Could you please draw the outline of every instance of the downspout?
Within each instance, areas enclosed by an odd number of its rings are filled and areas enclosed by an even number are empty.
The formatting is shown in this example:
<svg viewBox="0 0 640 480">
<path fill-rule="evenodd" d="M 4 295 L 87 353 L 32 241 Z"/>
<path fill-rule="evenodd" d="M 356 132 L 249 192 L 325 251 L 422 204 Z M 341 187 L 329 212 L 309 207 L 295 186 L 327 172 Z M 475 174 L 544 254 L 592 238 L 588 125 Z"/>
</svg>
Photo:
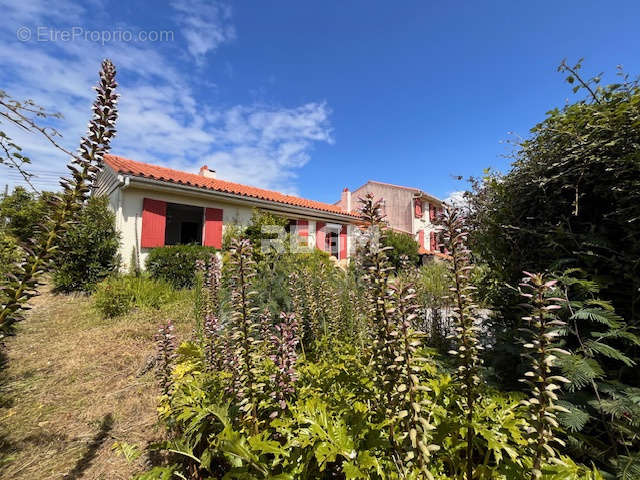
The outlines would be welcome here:
<svg viewBox="0 0 640 480">
<path fill-rule="evenodd" d="M 117 177 L 118 183 L 118 202 L 117 225 L 117 230 L 122 233 L 123 229 L 124 223 L 123 200 L 123 191 L 129 188 L 130 182 L 130 176 L 124 176 L 119 174 Z M 136 258 L 139 258 L 139 252 L 137 234 L 137 215 L 136 213 L 135 224 L 135 234 L 134 247 L 136 254 Z M 125 252 L 122 252 L 121 259 L 123 262 L 126 261 L 124 255 Z"/>
<path fill-rule="evenodd" d="M 122 224 L 124 216 L 123 215 L 123 197 L 122 192 L 128 188 L 130 184 L 130 177 L 128 176 L 118 175 L 117 179 L 118 181 L 118 216 L 120 224 Z"/>
</svg>

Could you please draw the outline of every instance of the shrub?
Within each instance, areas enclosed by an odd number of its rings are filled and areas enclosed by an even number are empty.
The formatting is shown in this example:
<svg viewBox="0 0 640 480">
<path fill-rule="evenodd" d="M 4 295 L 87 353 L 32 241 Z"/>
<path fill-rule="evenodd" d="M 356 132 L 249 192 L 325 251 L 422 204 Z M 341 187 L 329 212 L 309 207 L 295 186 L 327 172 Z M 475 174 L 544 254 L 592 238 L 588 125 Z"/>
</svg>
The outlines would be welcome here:
<svg viewBox="0 0 640 480">
<path fill-rule="evenodd" d="M 108 199 L 104 197 L 91 197 L 77 217 L 77 222 L 72 225 L 61 240 L 60 254 L 55 259 L 56 266 L 53 275 L 54 286 L 56 290 L 66 292 L 78 291 L 89 292 L 93 291 L 98 283 L 118 268 L 119 260 L 117 254 L 120 236 L 115 227 L 115 216 L 108 206 Z"/>
<path fill-rule="evenodd" d="M 489 265 L 483 292 L 502 314 L 490 329 L 505 338 L 503 345 L 509 347 L 508 341 L 521 325 L 519 306 L 521 300 L 513 286 L 520 281 L 521 271 L 559 271 L 569 267 L 581 269 L 600 284 L 602 297 L 610 301 L 620 315 L 636 325 L 640 322 L 640 278 L 637 271 L 640 254 L 640 159 L 640 83 L 623 76 L 620 82 L 606 86 L 597 85 L 600 75 L 590 80 L 578 77 L 579 64 L 570 68 L 564 61 L 559 70 L 568 73 L 567 82 L 575 84 L 574 91 L 586 92 L 586 98 L 549 110 L 545 119 L 533 127 L 529 137 L 517 143 L 511 170 L 503 175 L 490 172 L 474 182 L 474 192 L 467 198 L 470 202 L 471 244 L 475 257 Z M 519 364 L 517 352 L 505 349 L 503 354 L 492 356 L 496 369 Z M 519 375 L 515 369 L 502 375 L 514 384 Z M 635 370 L 627 377 L 640 386 L 640 377 Z"/>
<path fill-rule="evenodd" d="M 20 249 L 15 238 L 3 230 L 0 230 L 0 274 L 4 274 L 8 273 L 9 269 L 8 267 L 14 262 L 19 260 L 20 256 Z"/>
<path fill-rule="evenodd" d="M 111 318 L 126 314 L 134 308 L 147 309 L 158 309 L 163 305 L 176 301 L 179 297 L 178 293 L 168 281 L 152 279 L 144 276 L 132 276 L 128 275 L 110 277 L 99 284 L 93 297 L 95 306 L 105 318 Z"/>
<path fill-rule="evenodd" d="M 126 314 L 132 309 L 134 301 L 132 292 L 127 283 L 125 278 L 113 277 L 98 284 L 94 296 L 93 294 L 94 305 L 99 312 L 106 318 L 111 318 Z"/>
<path fill-rule="evenodd" d="M 151 251 L 146 261 L 146 268 L 152 278 L 159 279 L 163 279 L 169 282 L 176 288 L 191 288 L 194 286 L 196 273 L 196 261 L 201 260 L 206 261 L 212 253 L 216 252 L 216 248 L 197 245 L 177 245 L 157 248 Z"/>
<path fill-rule="evenodd" d="M 384 247 L 392 247 L 392 249 L 387 251 L 387 255 L 391 264 L 393 265 L 396 270 L 400 269 L 403 263 L 401 260 L 405 255 L 408 260 L 408 264 L 413 265 L 417 264 L 419 256 L 418 252 L 419 248 L 418 244 L 411 235 L 387 229 L 383 241 Z"/>
<path fill-rule="evenodd" d="M 48 204 L 47 200 L 52 194 L 48 192 L 44 192 L 39 196 L 35 193 L 27 191 L 24 187 L 15 187 L 14 191 L 9 195 L 5 196 L 0 202 L 0 216 L 3 220 L 4 224 L 4 230 L 20 242 L 25 243 L 29 241 L 39 229 L 39 224 L 45 216 L 50 208 Z"/>
</svg>

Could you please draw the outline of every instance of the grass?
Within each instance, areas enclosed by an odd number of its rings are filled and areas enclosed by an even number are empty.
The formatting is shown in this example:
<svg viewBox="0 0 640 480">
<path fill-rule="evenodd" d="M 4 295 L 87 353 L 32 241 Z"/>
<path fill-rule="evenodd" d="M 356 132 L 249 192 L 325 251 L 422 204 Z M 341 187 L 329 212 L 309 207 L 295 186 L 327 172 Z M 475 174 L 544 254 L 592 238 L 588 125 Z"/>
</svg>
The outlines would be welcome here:
<svg viewBox="0 0 640 480">
<path fill-rule="evenodd" d="M 164 431 L 157 423 L 156 408 L 158 392 L 153 372 L 144 372 L 145 366 L 154 353 L 154 336 L 160 324 L 170 319 L 174 321 L 179 338 L 191 335 L 191 295 L 182 291 L 177 300 L 157 310 L 138 310 L 118 318 L 108 320 L 102 319 L 86 296 L 56 295 L 46 292 L 33 300 L 33 307 L 26 320 L 19 325 L 17 335 L 6 342 L 7 366 L 0 374 L 0 479 L 125 479 L 155 462 L 146 449 L 148 444 L 163 439 Z M 142 452 L 140 456 L 124 454 L 130 450 Z M 117 443 L 121 448 L 112 448 Z"/>
</svg>

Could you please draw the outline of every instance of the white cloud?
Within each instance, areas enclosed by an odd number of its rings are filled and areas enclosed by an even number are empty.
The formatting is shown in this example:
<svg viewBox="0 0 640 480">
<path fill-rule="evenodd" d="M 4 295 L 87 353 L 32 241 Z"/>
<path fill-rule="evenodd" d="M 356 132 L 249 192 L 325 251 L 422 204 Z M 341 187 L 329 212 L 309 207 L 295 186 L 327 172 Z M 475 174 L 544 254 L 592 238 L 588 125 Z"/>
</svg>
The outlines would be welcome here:
<svg viewBox="0 0 640 480">
<path fill-rule="evenodd" d="M 118 132 L 112 148 L 113 152 L 130 158 L 192 171 L 205 163 L 219 171 L 219 178 L 296 193 L 296 170 L 308 162 L 315 143 L 333 143 L 329 107 L 323 103 L 313 102 L 293 107 L 256 104 L 223 107 L 209 102 L 205 92 L 192 89 L 193 67 L 187 70 L 151 44 L 111 42 L 105 45 L 81 40 L 43 44 L 18 42 L 15 38 L 15 21 L 31 14 L 31 21 L 41 25 L 54 21 L 46 8 L 39 8 L 35 0 L 22 10 L 14 2 L 8 12 L 12 21 L 0 24 L 0 64 L 4 65 L 0 77 L 4 89 L 18 99 L 30 98 L 51 110 L 61 112 L 65 118 L 53 123 L 63 135 L 62 144 L 70 150 L 75 149 L 86 128 L 94 93 L 91 87 L 97 82 L 97 72 L 102 58 L 111 57 L 117 67 L 120 86 Z M 34 170 L 62 171 L 67 158 L 36 136 L 13 130 L 1 124 L 32 157 Z M 81 23 L 83 10 L 66 1 L 63 8 L 69 12 L 75 22 Z M 226 20 L 229 14 L 219 10 L 218 17 Z M 43 179 L 40 183 L 50 188 L 52 180 Z"/>
<path fill-rule="evenodd" d="M 464 197 L 465 191 L 454 191 L 449 193 L 448 197 L 444 201 L 448 204 L 460 208 L 464 208 L 468 206 L 468 201 Z"/>
<path fill-rule="evenodd" d="M 236 35 L 234 26 L 229 23 L 231 16 L 231 7 L 220 3 L 202 0 L 179 0 L 170 4 L 178 13 L 178 19 L 182 28 L 182 32 L 187 42 L 189 52 L 200 65 L 208 53 L 216 50 L 220 44 L 234 40 Z"/>
</svg>

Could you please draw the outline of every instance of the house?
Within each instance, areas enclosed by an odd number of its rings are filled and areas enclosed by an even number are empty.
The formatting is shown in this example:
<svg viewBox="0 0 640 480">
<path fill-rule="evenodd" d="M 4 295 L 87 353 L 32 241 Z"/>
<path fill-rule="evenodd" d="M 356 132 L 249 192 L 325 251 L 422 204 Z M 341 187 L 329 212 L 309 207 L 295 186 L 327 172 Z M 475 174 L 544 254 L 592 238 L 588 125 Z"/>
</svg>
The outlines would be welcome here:
<svg viewBox="0 0 640 480">
<path fill-rule="evenodd" d="M 225 229 L 232 224 L 243 226 L 249 225 L 253 209 L 258 208 L 289 219 L 290 227 L 304 245 L 326 251 L 341 261 L 347 259 L 353 247 L 353 237 L 359 217 L 357 213 L 343 210 L 340 206 L 315 201 L 218 179 L 215 171 L 203 165 L 198 174 L 185 172 L 131 160 L 113 155 L 104 155 L 104 166 L 97 179 L 94 194 L 107 196 L 111 207 L 116 215 L 116 226 L 121 235 L 120 252 L 124 269 L 128 268 L 133 253 L 143 267 L 149 250 L 160 246 L 194 243 L 221 248 Z"/>
<path fill-rule="evenodd" d="M 437 229 L 434 223 L 437 213 L 442 209 L 443 201 L 419 189 L 370 180 L 352 192 L 347 187 L 343 190 L 341 198 L 335 205 L 348 212 L 357 210 L 359 206 L 359 199 L 369 193 L 373 194 L 376 199 L 382 199 L 384 214 L 389 225 L 393 230 L 411 235 L 419 243 L 419 253 L 426 256 L 431 255 L 441 256 L 442 254 L 437 238 Z"/>
</svg>

